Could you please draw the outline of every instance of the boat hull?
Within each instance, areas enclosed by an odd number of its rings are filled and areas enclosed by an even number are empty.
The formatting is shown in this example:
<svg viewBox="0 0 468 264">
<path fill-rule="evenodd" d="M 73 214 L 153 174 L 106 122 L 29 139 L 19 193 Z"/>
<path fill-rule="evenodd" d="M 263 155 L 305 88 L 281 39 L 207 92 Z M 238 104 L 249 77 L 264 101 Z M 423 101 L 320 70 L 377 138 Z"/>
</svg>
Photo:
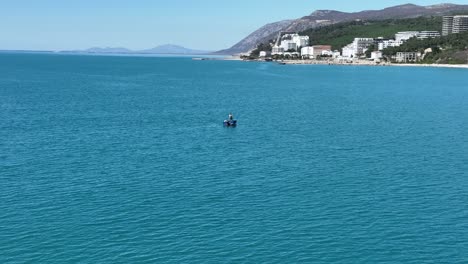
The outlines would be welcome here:
<svg viewBox="0 0 468 264">
<path fill-rule="evenodd" d="M 225 120 L 224 122 L 224 126 L 227 127 L 233 127 L 237 126 L 237 120 Z"/>
</svg>

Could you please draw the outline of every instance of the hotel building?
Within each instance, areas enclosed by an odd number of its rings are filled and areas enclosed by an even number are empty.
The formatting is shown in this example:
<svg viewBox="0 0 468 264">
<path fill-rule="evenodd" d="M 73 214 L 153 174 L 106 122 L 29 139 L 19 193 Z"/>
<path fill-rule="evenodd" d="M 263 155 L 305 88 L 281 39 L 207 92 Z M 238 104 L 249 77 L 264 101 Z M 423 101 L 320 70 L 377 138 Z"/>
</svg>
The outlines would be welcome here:
<svg viewBox="0 0 468 264">
<path fill-rule="evenodd" d="M 468 15 L 458 15 L 456 16 L 445 16 L 443 17 L 442 36 L 446 36 L 450 34 L 454 34 L 468 31 Z"/>
</svg>

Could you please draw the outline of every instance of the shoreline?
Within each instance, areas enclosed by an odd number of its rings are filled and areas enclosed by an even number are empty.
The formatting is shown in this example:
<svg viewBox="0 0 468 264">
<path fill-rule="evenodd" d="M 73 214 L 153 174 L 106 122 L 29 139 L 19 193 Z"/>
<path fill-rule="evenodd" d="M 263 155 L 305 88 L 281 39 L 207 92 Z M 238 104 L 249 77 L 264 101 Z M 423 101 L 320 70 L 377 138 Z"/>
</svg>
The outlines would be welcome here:
<svg viewBox="0 0 468 264">
<path fill-rule="evenodd" d="M 371 61 L 362 60 L 358 60 L 351 62 L 341 61 L 343 62 L 331 61 L 323 61 L 301 60 L 285 60 L 278 62 L 287 65 L 322 65 L 345 66 L 388 66 L 399 67 L 397 66 L 404 67 L 426 67 L 445 68 L 449 68 L 468 69 L 468 64 L 425 64 L 393 63 L 383 62 L 385 63 L 378 63 Z"/>
<path fill-rule="evenodd" d="M 351 62 L 343 61 L 326 61 L 304 60 L 284 60 L 280 61 L 272 61 L 272 63 L 276 63 L 284 65 L 319 65 L 342 66 L 377 66 L 406 67 L 426 67 L 443 68 L 447 68 L 468 69 L 468 64 L 421 64 L 413 63 L 415 64 L 405 63 L 387 63 L 389 62 L 377 63 L 372 61 L 362 60 L 356 60 Z M 225 58 L 222 60 L 231 60 L 251 62 L 268 62 L 264 60 L 244 60 L 238 57 L 232 56 L 235 58 Z"/>
<path fill-rule="evenodd" d="M 388 66 L 392 66 L 411 67 L 427 67 L 444 68 L 453 68 L 464 69 L 468 69 L 468 64 L 391 64 Z"/>
</svg>

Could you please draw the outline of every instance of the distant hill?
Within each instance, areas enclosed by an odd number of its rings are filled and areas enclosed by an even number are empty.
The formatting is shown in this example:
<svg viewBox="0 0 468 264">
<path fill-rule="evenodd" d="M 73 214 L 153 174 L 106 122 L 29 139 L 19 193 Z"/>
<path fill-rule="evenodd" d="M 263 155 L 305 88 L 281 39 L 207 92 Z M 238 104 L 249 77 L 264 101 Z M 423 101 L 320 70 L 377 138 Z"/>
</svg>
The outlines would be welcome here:
<svg viewBox="0 0 468 264">
<path fill-rule="evenodd" d="M 99 47 L 94 47 L 83 51 L 83 52 L 92 53 L 131 53 L 132 51 L 128 49 L 120 47 L 107 47 L 103 48 Z"/>
<path fill-rule="evenodd" d="M 113 54 L 162 54 L 185 55 L 194 55 L 209 54 L 213 52 L 209 51 L 205 51 L 189 49 L 178 45 L 166 44 L 167 45 L 162 45 L 151 49 L 141 50 L 131 50 L 126 48 L 118 47 L 107 47 L 103 48 L 99 47 L 94 47 L 89 49 L 83 50 L 65 51 L 61 52 L 68 53 L 80 53 Z"/>
<path fill-rule="evenodd" d="M 189 55 L 204 54 L 208 54 L 212 52 L 210 51 L 206 51 L 189 49 L 181 46 L 169 44 L 158 46 L 157 47 L 150 49 L 139 51 L 139 53 L 160 54 L 185 54 Z"/>
<path fill-rule="evenodd" d="M 374 20 L 397 19 L 414 18 L 422 16 L 440 16 L 468 10 L 468 5 L 443 4 L 427 6 L 420 6 L 412 4 L 406 4 L 387 8 L 380 10 L 369 10 L 352 13 L 343 12 L 332 10 L 318 10 L 305 17 L 299 19 L 283 21 L 269 24 L 257 30 L 230 48 L 218 52 L 225 54 L 234 54 L 248 51 L 256 47 L 259 43 L 263 43 L 275 38 L 280 31 L 286 31 L 299 32 L 314 28 L 326 26 L 343 22 L 347 22 L 357 20 Z"/>
</svg>

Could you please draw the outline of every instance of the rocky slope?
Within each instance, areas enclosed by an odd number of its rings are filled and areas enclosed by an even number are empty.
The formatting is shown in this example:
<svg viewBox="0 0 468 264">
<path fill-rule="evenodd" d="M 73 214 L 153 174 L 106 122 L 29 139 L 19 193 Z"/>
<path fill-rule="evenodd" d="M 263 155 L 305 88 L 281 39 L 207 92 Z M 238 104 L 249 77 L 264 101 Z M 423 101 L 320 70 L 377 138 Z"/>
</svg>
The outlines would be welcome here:
<svg viewBox="0 0 468 264">
<path fill-rule="evenodd" d="M 277 22 L 268 24 L 255 31 L 235 45 L 228 49 L 215 52 L 221 54 L 233 54 L 245 52 L 251 49 L 256 46 L 259 42 L 259 40 L 268 40 L 270 36 L 276 34 L 280 31 L 289 26 L 294 20 L 284 20 Z"/>
<path fill-rule="evenodd" d="M 412 18 L 422 16 L 440 16 L 459 11 L 468 11 L 468 5 L 443 4 L 427 6 L 420 6 L 412 4 L 406 4 L 387 8 L 380 10 L 369 10 L 352 13 L 343 12 L 332 10 L 318 10 L 307 16 L 294 20 L 287 20 L 269 24 L 264 26 L 251 34 L 232 47 L 228 49 L 217 52 L 224 54 L 234 54 L 246 52 L 256 47 L 257 43 L 265 42 L 275 38 L 280 31 L 288 31 L 299 32 L 311 28 L 360 19 L 361 20 L 375 20 L 407 18 Z"/>
</svg>

